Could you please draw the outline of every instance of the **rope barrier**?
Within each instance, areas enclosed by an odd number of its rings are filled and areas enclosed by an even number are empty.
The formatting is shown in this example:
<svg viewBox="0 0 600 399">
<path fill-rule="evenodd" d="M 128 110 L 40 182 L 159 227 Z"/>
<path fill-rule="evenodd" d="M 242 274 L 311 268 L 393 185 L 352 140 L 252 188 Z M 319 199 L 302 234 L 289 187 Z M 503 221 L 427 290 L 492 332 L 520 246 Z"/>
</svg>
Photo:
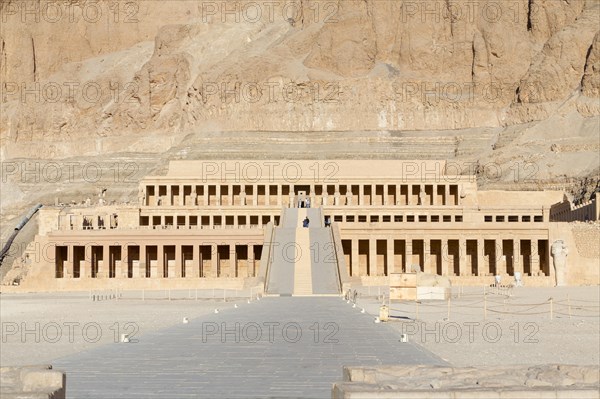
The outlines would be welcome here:
<svg viewBox="0 0 600 399">
<path fill-rule="evenodd" d="M 598 317 L 598 315 L 585 315 L 571 314 L 571 315 L 564 313 L 555 311 L 554 313 L 557 314 L 569 317 L 574 317 L 572 318 L 581 317 Z"/>
<path fill-rule="evenodd" d="M 516 315 L 540 315 L 547 314 L 550 312 L 548 311 L 544 312 L 528 313 L 519 313 Z M 487 310 L 493 313 L 502 314 L 515 315 L 515 313 L 511 312 L 507 312 L 492 310 L 489 309 Z"/>
<path fill-rule="evenodd" d="M 600 318 L 598 310 L 599 306 L 573 306 L 572 301 L 564 300 L 556 302 L 551 298 L 548 301 L 540 303 L 521 303 L 490 301 L 486 298 L 475 302 L 459 303 L 458 306 L 454 300 L 452 311 L 450 311 L 450 300 L 431 303 L 423 302 L 407 302 L 401 303 L 402 308 L 398 307 L 394 308 L 390 307 L 390 312 L 394 311 L 403 314 L 417 314 L 416 319 L 419 313 L 427 315 L 440 314 L 446 314 L 449 321 L 452 315 L 469 316 L 473 316 L 474 312 L 470 311 L 465 312 L 464 310 L 471 309 L 479 311 L 483 309 L 484 313 L 488 310 L 492 313 L 506 315 L 522 316 L 545 315 L 550 314 L 550 320 L 552 320 L 554 315 L 566 316 L 570 318 L 576 317 Z M 546 307 L 546 310 L 536 311 L 531 311 L 541 307 Z M 579 314 L 582 312 L 590 312 L 594 314 Z M 577 315 L 573 313 L 574 310 L 579 311 Z M 483 306 L 475 306 L 475 305 L 483 304 Z M 568 314 L 564 311 L 568 309 Z M 584 301 L 588 303 L 593 301 Z"/>
<path fill-rule="evenodd" d="M 577 299 L 570 299 L 571 302 L 577 302 L 594 303 L 600 303 L 597 300 L 593 301 Z M 567 300 L 563 300 L 559 302 L 562 302 L 566 301 Z M 556 301 L 558 302 L 560 301 Z"/>
</svg>

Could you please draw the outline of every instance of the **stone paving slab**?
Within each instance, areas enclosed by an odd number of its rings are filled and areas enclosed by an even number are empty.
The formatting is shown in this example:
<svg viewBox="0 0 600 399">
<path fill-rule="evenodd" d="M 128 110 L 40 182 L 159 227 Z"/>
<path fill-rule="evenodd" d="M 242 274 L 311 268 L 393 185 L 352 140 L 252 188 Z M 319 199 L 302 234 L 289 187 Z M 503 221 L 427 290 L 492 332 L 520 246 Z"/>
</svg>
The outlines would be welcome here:
<svg viewBox="0 0 600 399">
<path fill-rule="evenodd" d="M 399 333 L 388 325 L 373 323 L 373 316 L 362 313 L 337 297 L 272 297 L 192 320 L 188 323 L 140 336 L 138 343 L 115 343 L 54 361 L 54 368 L 67 372 L 67 394 L 72 398 L 221 398 L 330 398 L 333 383 L 341 379 L 343 366 L 371 366 L 389 364 L 416 364 L 445 365 L 444 361 L 422 348 L 411 343 L 399 343 Z"/>
</svg>

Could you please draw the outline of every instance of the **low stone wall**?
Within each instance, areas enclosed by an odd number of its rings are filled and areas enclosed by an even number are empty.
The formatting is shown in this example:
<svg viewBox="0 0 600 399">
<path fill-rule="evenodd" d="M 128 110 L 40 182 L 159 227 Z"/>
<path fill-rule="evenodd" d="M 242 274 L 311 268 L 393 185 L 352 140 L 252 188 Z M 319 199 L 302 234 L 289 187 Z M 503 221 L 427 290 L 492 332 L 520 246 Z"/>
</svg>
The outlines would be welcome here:
<svg viewBox="0 0 600 399">
<path fill-rule="evenodd" d="M 93 278 L 80 279 L 70 278 L 52 279 L 44 281 L 40 280 L 25 280 L 23 284 L 19 286 L 9 285 L 0 286 L 0 292 L 7 293 L 42 292 L 69 292 L 99 290 L 160 290 L 211 289 L 225 289 L 240 290 L 249 285 L 245 282 L 254 278 L 224 278 L 132 278 L 126 279 L 104 278 Z"/>
<path fill-rule="evenodd" d="M 489 399 L 500 398 L 544 399 L 569 398 L 600 398 L 599 373 L 599 366 L 546 365 L 540 366 L 519 366 L 475 367 L 458 368 L 439 366 L 390 366 L 368 367 L 345 367 L 343 373 L 343 381 L 334 384 L 332 391 L 332 399 L 382 399 L 386 398 L 403 399 L 436 398 L 440 399 L 483 398 Z"/>
<path fill-rule="evenodd" d="M 64 399 L 66 396 L 66 374 L 52 369 L 52 365 L 45 366 L 5 367 L 0 367 L 0 396 L 4 399 Z"/>
<path fill-rule="evenodd" d="M 567 247 L 568 253 L 566 260 L 566 283 L 569 285 L 596 285 L 600 283 L 600 270 L 598 267 L 600 252 L 600 245 L 597 243 L 600 238 L 600 224 L 596 223 L 550 223 L 550 244 L 557 240 L 562 240 Z M 549 260 L 553 265 L 553 257 Z"/>
</svg>

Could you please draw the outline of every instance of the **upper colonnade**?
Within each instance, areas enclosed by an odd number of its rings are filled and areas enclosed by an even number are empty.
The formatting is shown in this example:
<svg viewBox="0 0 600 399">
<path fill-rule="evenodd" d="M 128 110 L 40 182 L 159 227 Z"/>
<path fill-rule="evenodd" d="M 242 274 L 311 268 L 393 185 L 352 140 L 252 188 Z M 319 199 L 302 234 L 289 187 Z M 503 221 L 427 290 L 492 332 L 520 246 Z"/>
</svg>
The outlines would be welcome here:
<svg viewBox="0 0 600 399">
<path fill-rule="evenodd" d="M 296 206 L 298 198 L 308 198 L 314 206 L 382 206 L 405 205 L 461 205 L 466 193 L 476 191 L 476 178 L 468 172 L 472 168 L 442 161 L 366 161 L 362 160 L 318 161 L 172 161 L 166 176 L 149 176 L 140 182 L 139 199 L 140 206 L 270 206 L 285 207 Z"/>
</svg>

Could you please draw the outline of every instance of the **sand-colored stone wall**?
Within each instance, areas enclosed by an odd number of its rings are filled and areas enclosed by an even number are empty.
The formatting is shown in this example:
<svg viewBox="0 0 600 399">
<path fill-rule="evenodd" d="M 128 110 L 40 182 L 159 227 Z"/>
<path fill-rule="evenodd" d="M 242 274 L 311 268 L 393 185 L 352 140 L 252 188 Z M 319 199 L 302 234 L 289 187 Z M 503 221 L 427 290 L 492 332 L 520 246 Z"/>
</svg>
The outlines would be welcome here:
<svg viewBox="0 0 600 399">
<path fill-rule="evenodd" d="M 563 240 L 568 250 L 566 265 L 566 279 L 568 284 L 573 285 L 591 285 L 600 284 L 600 259 L 598 254 L 600 253 L 600 224 L 596 223 L 592 224 L 575 223 L 550 223 L 550 241 L 551 245 L 556 240 Z"/>
</svg>

